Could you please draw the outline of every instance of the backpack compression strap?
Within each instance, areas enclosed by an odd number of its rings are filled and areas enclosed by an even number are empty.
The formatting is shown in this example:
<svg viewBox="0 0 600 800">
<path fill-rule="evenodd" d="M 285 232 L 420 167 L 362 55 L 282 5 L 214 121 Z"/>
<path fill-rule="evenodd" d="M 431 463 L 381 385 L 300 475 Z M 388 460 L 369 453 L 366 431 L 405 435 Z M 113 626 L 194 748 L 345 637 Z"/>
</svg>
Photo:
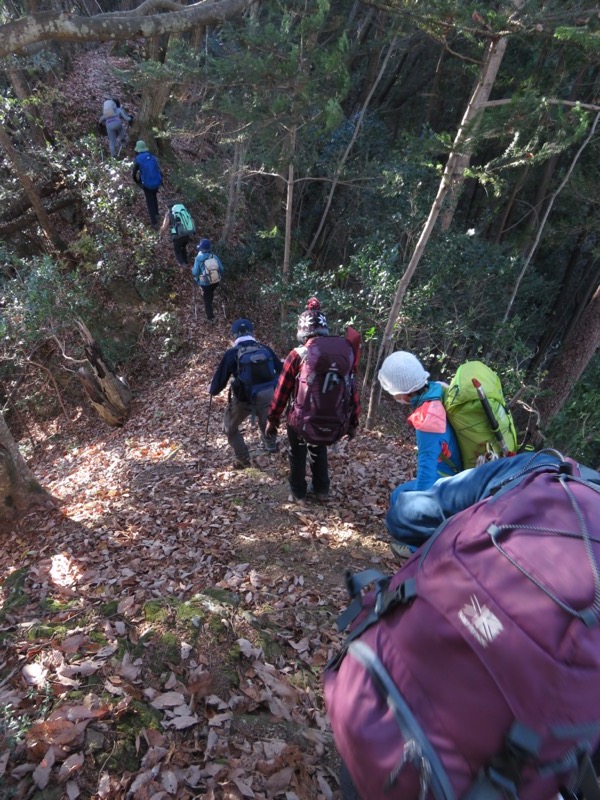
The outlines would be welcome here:
<svg viewBox="0 0 600 800">
<path fill-rule="evenodd" d="M 481 771 L 476 781 L 461 799 L 465 800 L 518 800 L 518 790 L 523 768 L 535 760 L 539 752 L 540 738 L 534 731 L 517 722 L 512 727 L 506 738 L 503 750 L 500 755 L 492 759 L 488 766 Z M 572 758 L 552 764 L 540 765 L 540 771 L 548 775 L 565 773 L 577 768 L 577 774 L 574 787 L 576 797 L 581 789 L 586 800 L 600 800 L 600 789 L 587 746 L 584 742 L 578 752 L 571 752 Z"/>
<path fill-rule="evenodd" d="M 348 650 L 349 645 L 359 637 L 365 630 L 378 621 L 380 617 L 398 605 L 404 605 L 410 603 L 416 596 L 416 582 L 414 577 L 403 582 L 393 590 L 387 590 L 391 576 L 385 576 L 373 568 L 353 575 L 347 572 L 346 581 L 347 587 L 353 599 L 347 609 L 338 616 L 337 623 L 338 630 L 342 631 L 352 623 L 360 613 L 366 611 L 361 593 L 362 589 L 370 583 L 376 583 L 376 593 L 375 602 L 370 610 L 356 627 L 348 634 L 340 651 L 333 656 L 324 669 L 337 669 Z"/>
</svg>

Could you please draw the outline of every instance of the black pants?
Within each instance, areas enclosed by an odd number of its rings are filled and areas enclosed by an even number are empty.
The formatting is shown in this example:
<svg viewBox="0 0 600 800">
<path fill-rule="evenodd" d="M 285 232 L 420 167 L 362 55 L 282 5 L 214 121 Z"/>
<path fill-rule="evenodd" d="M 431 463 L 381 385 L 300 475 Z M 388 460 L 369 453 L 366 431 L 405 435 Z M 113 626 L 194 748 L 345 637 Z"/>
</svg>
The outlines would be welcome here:
<svg viewBox="0 0 600 800">
<path fill-rule="evenodd" d="M 203 297 L 206 316 L 208 320 L 214 319 L 213 302 L 213 296 L 216 289 L 219 285 L 219 283 L 214 283 L 216 284 L 211 284 L 201 287 L 203 293 Z"/>
<path fill-rule="evenodd" d="M 187 247 L 191 239 L 189 235 L 184 235 L 172 239 L 172 241 L 175 257 L 180 266 L 184 266 L 188 265 Z"/>
<path fill-rule="evenodd" d="M 158 224 L 159 215 L 157 198 L 158 188 L 154 189 L 149 189 L 144 186 L 142 186 L 144 192 L 151 225 L 154 226 Z"/>
<path fill-rule="evenodd" d="M 288 479 L 292 493 L 297 498 L 304 498 L 307 492 L 306 471 L 306 462 L 308 457 L 314 491 L 318 493 L 326 494 L 329 490 L 328 461 L 327 447 L 323 445 L 310 445 L 300 439 L 293 428 L 287 426 L 287 433 L 290 446 L 289 457 L 289 474 Z"/>
</svg>

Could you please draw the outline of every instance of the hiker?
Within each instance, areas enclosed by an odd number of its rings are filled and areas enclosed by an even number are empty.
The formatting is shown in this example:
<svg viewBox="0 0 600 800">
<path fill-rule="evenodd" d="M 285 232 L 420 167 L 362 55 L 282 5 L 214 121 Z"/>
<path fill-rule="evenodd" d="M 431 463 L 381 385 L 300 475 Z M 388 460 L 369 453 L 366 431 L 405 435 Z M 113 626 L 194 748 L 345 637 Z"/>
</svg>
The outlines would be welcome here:
<svg viewBox="0 0 600 800">
<path fill-rule="evenodd" d="M 223 267 L 219 258 L 212 251 L 212 245 L 209 239 L 203 238 L 197 247 L 198 253 L 195 259 L 192 269 L 192 275 L 196 284 L 200 286 L 202 290 L 205 311 L 207 319 L 211 322 L 215 321 L 213 306 L 213 295 L 223 276 Z"/>
<path fill-rule="evenodd" d="M 164 217 L 159 233 L 162 237 L 170 228 L 170 233 L 175 257 L 179 265 L 183 267 L 188 265 L 188 259 L 187 248 L 195 231 L 195 224 L 185 205 L 176 202 L 171 204 Z"/>
<path fill-rule="evenodd" d="M 431 487 L 438 478 L 456 474 L 462 470 L 462 464 L 459 446 L 454 432 L 448 421 L 443 403 L 444 395 L 444 384 L 429 380 L 429 375 L 415 355 L 409 352 L 397 351 L 386 358 L 378 374 L 379 381 L 384 390 L 391 394 L 397 402 L 411 406 L 408 422 L 415 428 L 417 444 L 417 474 L 415 479 L 407 482 L 398 487 L 401 491 L 425 490 Z"/>
<path fill-rule="evenodd" d="M 233 346 L 226 350 L 213 376 L 209 389 L 211 397 L 220 394 L 231 377 L 228 402 L 223 419 L 223 427 L 235 455 L 235 468 L 244 469 L 251 465 L 249 450 L 239 429 L 244 420 L 250 416 L 258 421 L 263 445 L 267 452 L 273 453 L 278 450 L 276 433 L 266 433 L 267 415 L 273 396 L 274 388 L 282 368 L 282 362 L 270 347 L 255 340 L 253 323 L 249 319 L 241 318 L 233 323 L 231 329 L 233 340 Z"/>
<path fill-rule="evenodd" d="M 162 184 L 162 174 L 156 157 L 151 153 L 143 140 L 137 140 L 134 150 L 137 154 L 135 158 L 132 175 L 133 179 L 144 191 L 151 227 L 158 231 L 158 223 L 159 215 L 157 194 L 159 189 Z"/>
<path fill-rule="evenodd" d="M 127 114 L 114 99 L 109 98 L 104 102 L 102 115 L 99 119 L 99 125 L 105 124 L 109 142 L 110 155 L 115 159 L 117 152 L 117 145 L 123 145 L 125 138 L 125 133 L 122 122 L 131 123 L 133 117 Z"/>
<path fill-rule="evenodd" d="M 327 447 L 346 434 L 352 440 L 358 431 L 359 399 L 352 376 L 355 360 L 354 349 L 345 337 L 330 337 L 326 316 L 321 310 L 319 300 L 313 297 L 309 300 L 305 311 L 299 316 L 297 334 L 301 346 L 292 350 L 285 359 L 268 416 L 267 435 L 275 436 L 282 417 L 285 412 L 289 447 L 289 502 L 303 504 L 308 492 L 318 501 L 325 501 L 329 495 L 330 484 Z M 307 486 L 306 475 L 307 457 L 313 482 Z M 321 403 L 330 405 L 328 412 L 323 408 L 323 419 L 317 404 Z M 319 359 L 330 366 L 322 373 Z"/>
<path fill-rule="evenodd" d="M 462 470 L 462 461 L 459 446 L 453 429 L 448 420 L 443 403 L 444 395 L 444 384 L 429 380 L 429 375 L 415 355 L 409 352 L 397 351 L 386 358 L 378 374 L 379 381 L 384 390 L 391 394 L 396 401 L 410 406 L 411 410 L 407 420 L 416 430 L 417 450 L 417 478 L 401 484 L 392 491 L 390 498 L 390 508 L 394 507 L 400 493 L 428 490 L 440 478 L 454 475 Z M 393 539 L 390 547 L 399 558 L 406 558 L 415 550 L 414 546 L 396 543 L 397 533 L 394 515 L 386 519 L 386 526 Z"/>
</svg>

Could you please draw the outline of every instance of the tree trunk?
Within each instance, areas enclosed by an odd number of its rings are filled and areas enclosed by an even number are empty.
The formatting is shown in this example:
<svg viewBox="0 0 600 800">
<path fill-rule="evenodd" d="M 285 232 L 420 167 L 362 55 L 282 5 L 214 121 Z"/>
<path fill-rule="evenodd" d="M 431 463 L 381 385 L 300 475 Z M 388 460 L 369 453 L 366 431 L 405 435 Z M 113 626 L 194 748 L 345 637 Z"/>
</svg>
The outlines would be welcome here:
<svg viewBox="0 0 600 800">
<path fill-rule="evenodd" d="M 136 138 L 143 140 L 151 150 L 154 149 L 162 156 L 170 154 L 170 147 L 164 137 L 156 137 L 155 133 L 161 129 L 160 117 L 169 98 L 173 83 L 163 79 L 159 82 L 148 84 L 143 90 L 137 114 L 133 127 Z"/>
<path fill-rule="evenodd" d="M 437 61 L 434 75 L 431 87 L 428 94 L 427 106 L 423 123 L 426 126 L 432 126 L 434 117 L 438 115 L 439 111 L 439 102 L 440 98 L 439 91 L 439 87 L 444 63 L 446 55 L 446 49 L 442 46 L 440 49 L 440 53 Z"/>
<path fill-rule="evenodd" d="M 284 247 L 283 270 L 284 283 L 289 283 L 290 272 L 291 240 L 291 234 L 293 211 L 294 168 L 294 163 L 290 161 L 288 172 L 286 202 L 286 207 Z"/>
<path fill-rule="evenodd" d="M 394 340 L 394 331 L 405 293 L 423 254 L 452 183 L 457 173 L 457 164 L 462 162 L 462 153 L 469 126 L 481 109 L 482 105 L 489 96 L 507 45 L 500 46 L 501 40 L 489 42 L 479 76 L 457 132 L 438 190 L 427 219 L 407 268 L 398 285 L 380 345 L 377 360 L 374 369 L 374 376 L 385 358 L 392 351 Z M 379 382 L 375 378 L 372 382 L 367 418 L 365 424 L 366 429 L 370 429 L 374 422 L 380 396 Z"/>
<path fill-rule="evenodd" d="M 22 456 L 9 430 L 2 413 L 0 413 L 0 531 L 3 524 L 9 523 L 21 513 L 25 512 L 36 506 L 50 508 L 56 504 L 55 499 L 44 489 L 34 477 Z"/>
<path fill-rule="evenodd" d="M 513 186 L 508 200 L 505 205 L 504 209 L 495 224 L 495 231 L 493 234 L 491 224 L 488 230 L 487 235 L 494 244 L 499 244 L 502 240 L 515 205 L 516 198 L 524 185 L 530 169 L 527 165 L 519 175 Z"/>
<path fill-rule="evenodd" d="M 541 388 L 544 393 L 537 403 L 541 428 L 546 427 L 548 423 L 561 409 L 569 397 L 575 385 L 580 378 L 600 344 L 600 286 L 598 286 L 592 298 L 552 363 Z"/>
<path fill-rule="evenodd" d="M 113 427 L 118 427 L 123 425 L 129 417 L 130 406 L 132 395 L 130 388 L 124 379 L 115 375 L 107 363 L 99 346 L 83 323 L 79 321 L 78 326 L 85 343 L 85 353 L 89 364 L 78 370 L 78 377 L 94 408 L 102 419 L 109 425 Z"/>
<path fill-rule="evenodd" d="M 234 149 L 233 160 L 230 171 L 229 180 L 228 202 L 223 229 L 220 239 L 221 243 L 227 241 L 230 237 L 235 223 L 241 190 L 244 161 L 247 142 L 242 139 L 236 139 L 234 143 Z"/>
<path fill-rule="evenodd" d="M 26 229 L 36 225 L 37 218 L 32 214 L 27 215 L 22 215 L 19 219 L 4 223 L 0 221 L 0 238 L 5 237 L 17 231 Z M 80 196 L 69 195 L 50 204 L 48 210 L 49 213 L 54 213 L 64 208 L 80 205 L 81 200 Z"/>
<path fill-rule="evenodd" d="M 571 328 L 578 322 L 581 314 L 585 311 L 600 277 L 600 261 L 594 259 L 593 253 L 583 253 L 583 248 L 590 232 L 585 225 L 578 237 L 576 245 L 563 272 L 560 282 L 555 289 L 553 305 L 547 317 L 545 328 L 538 340 L 535 353 L 527 368 L 528 377 L 535 373 L 545 361 L 552 344 L 558 339 L 569 337 Z M 594 207 L 590 206 L 587 219 L 594 216 Z"/>
<path fill-rule="evenodd" d="M 205 34 L 207 30 L 206 26 L 202 25 L 197 25 L 192 31 L 190 42 L 190 46 L 193 52 L 199 52 L 202 48 L 206 49 L 206 43 Z"/>
<path fill-rule="evenodd" d="M 463 135 L 460 144 L 460 153 L 456 148 L 456 140 L 452 150 L 455 155 L 452 173 L 448 177 L 449 200 L 445 209 L 440 215 L 440 226 L 443 232 L 450 228 L 458 202 L 459 196 L 465 181 L 465 170 L 470 165 L 472 136 L 472 129 L 467 133 L 466 127 L 477 126 L 478 112 L 489 98 L 502 60 L 508 43 L 508 37 L 503 37 L 495 41 L 491 41 L 484 57 L 479 85 L 472 97 L 472 101 L 475 105 L 470 114 L 468 108 L 466 113 L 470 116 L 467 121 L 464 116 L 461 125 Z"/>
<path fill-rule="evenodd" d="M 10 206 L 5 206 L 0 213 L 0 222 L 11 222 L 28 211 L 31 207 L 31 202 L 23 191 Z M 50 197 L 65 189 L 66 185 L 62 177 L 55 176 L 35 191 L 40 198 Z"/>
<path fill-rule="evenodd" d="M 39 223 L 44 233 L 48 239 L 58 250 L 62 251 L 66 250 L 66 246 L 57 233 L 49 217 L 33 182 L 29 177 L 20 155 L 13 146 L 11 141 L 4 127 L 0 125 L 0 145 L 4 150 L 35 212 Z"/>
</svg>

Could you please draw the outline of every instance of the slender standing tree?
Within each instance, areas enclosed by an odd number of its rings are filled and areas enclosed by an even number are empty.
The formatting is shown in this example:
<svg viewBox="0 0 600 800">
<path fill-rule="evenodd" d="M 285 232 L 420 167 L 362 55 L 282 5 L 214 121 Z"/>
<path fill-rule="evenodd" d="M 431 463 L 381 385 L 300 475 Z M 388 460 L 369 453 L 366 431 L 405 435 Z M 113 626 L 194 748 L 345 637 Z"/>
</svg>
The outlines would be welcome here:
<svg viewBox="0 0 600 800">
<path fill-rule="evenodd" d="M 404 297 L 407 289 L 421 259 L 430 238 L 444 202 L 457 176 L 457 165 L 463 164 L 462 147 L 474 118 L 480 113 L 492 90 L 506 47 L 506 37 L 489 40 L 486 46 L 482 65 L 476 82 L 459 127 L 441 179 L 437 193 L 422 231 L 408 265 L 397 287 L 380 345 L 374 373 L 393 348 L 394 332 Z M 373 380 L 370 394 L 368 411 L 365 428 L 372 429 L 380 397 L 380 388 L 377 381 Z"/>
</svg>

